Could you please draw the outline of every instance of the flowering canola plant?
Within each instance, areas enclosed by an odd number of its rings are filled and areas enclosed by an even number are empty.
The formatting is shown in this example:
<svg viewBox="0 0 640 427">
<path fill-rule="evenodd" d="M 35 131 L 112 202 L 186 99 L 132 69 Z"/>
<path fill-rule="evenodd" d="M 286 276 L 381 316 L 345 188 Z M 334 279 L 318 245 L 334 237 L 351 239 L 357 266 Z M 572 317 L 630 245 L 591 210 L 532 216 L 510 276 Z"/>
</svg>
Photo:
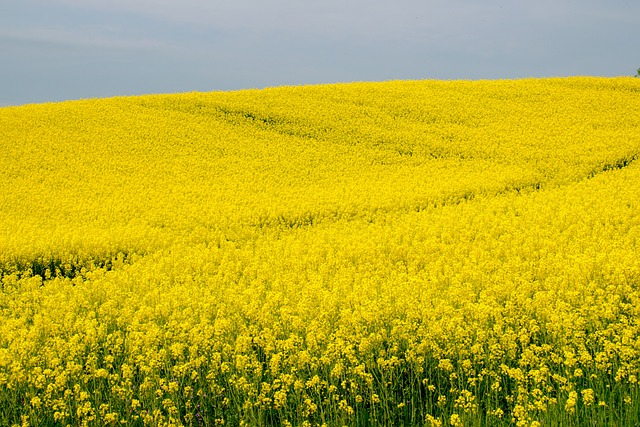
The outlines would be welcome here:
<svg viewBox="0 0 640 427">
<path fill-rule="evenodd" d="M 261 90 L 124 97 L 0 108 L 0 425 L 306 426 L 631 425 L 640 422 L 640 161 L 640 81 L 632 78 L 573 78 L 490 81 L 401 81 L 270 88 Z"/>
</svg>

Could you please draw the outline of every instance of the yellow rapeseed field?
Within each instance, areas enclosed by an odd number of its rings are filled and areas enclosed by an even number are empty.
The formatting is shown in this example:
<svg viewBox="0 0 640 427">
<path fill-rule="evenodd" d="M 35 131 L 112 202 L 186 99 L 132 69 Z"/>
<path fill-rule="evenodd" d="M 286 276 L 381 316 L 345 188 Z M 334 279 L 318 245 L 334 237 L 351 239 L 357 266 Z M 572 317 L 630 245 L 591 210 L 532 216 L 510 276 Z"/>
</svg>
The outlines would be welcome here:
<svg viewBox="0 0 640 427">
<path fill-rule="evenodd" d="M 640 79 L 576 77 L 495 81 L 402 81 L 271 88 L 262 90 L 125 97 L 0 108 L 0 425 L 35 426 L 508 426 L 638 425 L 640 418 L 640 160 Z"/>
</svg>

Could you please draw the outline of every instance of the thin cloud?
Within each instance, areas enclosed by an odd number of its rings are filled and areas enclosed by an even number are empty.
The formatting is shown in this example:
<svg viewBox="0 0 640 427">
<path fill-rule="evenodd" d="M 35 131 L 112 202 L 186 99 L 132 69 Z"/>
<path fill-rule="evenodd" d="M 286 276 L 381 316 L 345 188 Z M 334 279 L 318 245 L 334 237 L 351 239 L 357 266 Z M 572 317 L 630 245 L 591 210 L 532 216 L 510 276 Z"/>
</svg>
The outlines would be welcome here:
<svg viewBox="0 0 640 427">
<path fill-rule="evenodd" d="M 445 0 L 401 0 L 394 2 L 374 0 L 327 0 L 320 2 L 308 2 L 296 0 L 274 0 L 270 1 L 238 0 L 231 2 L 217 2 L 193 0 L 176 1 L 162 0 L 96 0 L 90 1 L 68 0 L 53 0 L 67 6 L 106 13 L 126 13 L 180 25 L 188 24 L 206 28 L 253 33 L 275 32 L 282 34 L 315 36 L 333 39 L 355 37 L 363 40 L 432 38 L 441 35 L 445 37 L 484 25 L 489 25 L 501 19 L 499 9 L 491 2 L 471 2 L 463 3 Z"/>
<path fill-rule="evenodd" d="M 22 28 L 6 28 L 0 29 L 0 40 L 11 42 L 26 42 L 44 45 L 54 45 L 83 48 L 93 48 L 131 51 L 140 50 L 163 50 L 171 48 L 177 49 L 177 47 L 154 39 L 126 38 L 116 35 L 117 30 L 105 28 L 100 32 L 95 29 L 78 28 L 44 27 L 24 27 Z"/>
</svg>

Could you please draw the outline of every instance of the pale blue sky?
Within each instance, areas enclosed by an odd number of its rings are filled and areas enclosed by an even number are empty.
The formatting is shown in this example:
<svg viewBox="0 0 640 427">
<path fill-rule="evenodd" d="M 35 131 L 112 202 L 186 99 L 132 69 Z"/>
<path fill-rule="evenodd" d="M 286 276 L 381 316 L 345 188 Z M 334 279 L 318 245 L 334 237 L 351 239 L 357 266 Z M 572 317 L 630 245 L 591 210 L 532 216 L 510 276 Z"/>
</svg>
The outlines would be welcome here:
<svg viewBox="0 0 640 427">
<path fill-rule="evenodd" d="M 136 94 L 220 90 L 345 81 L 377 81 L 395 79 L 487 79 L 579 75 L 633 75 L 640 64 L 640 0 L 385 0 L 233 0 L 0 0 L 0 105 Z"/>
</svg>

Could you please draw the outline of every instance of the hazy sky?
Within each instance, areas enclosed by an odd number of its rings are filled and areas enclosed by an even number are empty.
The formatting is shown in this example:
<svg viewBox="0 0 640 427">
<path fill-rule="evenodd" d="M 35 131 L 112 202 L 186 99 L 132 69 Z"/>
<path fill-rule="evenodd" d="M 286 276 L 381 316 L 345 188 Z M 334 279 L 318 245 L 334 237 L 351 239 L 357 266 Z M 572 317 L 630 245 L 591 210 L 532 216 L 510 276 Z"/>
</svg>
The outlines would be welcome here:
<svg viewBox="0 0 640 427">
<path fill-rule="evenodd" d="M 402 79 L 490 79 L 577 75 L 633 75 L 640 64 L 640 0 L 629 0 L 287 0 L 0 0 L 0 105 L 6 105 L 131 94 L 221 90 L 316 83 Z"/>
</svg>

